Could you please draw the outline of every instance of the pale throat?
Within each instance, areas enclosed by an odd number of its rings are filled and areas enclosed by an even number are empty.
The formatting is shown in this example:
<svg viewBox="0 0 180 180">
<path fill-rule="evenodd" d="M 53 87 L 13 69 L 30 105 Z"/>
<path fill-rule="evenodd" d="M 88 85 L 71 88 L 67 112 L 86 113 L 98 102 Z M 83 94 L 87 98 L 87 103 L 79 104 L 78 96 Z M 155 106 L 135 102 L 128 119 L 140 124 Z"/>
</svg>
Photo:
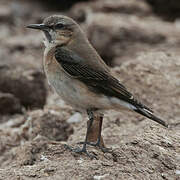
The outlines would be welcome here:
<svg viewBox="0 0 180 180">
<path fill-rule="evenodd" d="M 46 40 L 48 39 L 43 38 L 43 43 L 46 48 L 48 47 L 50 43 Z"/>
<path fill-rule="evenodd" d="M 68 44 L 71 40 L 72 39 L 68 36 L 64 36 L 64 35 L 63 33 L 60 37 L 59 35 L 58 38 L 55 38 L 55 34 L 50 34 L 51 38 L 51 40 L 50 42 L 48 37 L 47 39 L 47 35 L 46 37 L 45 33 L 43 33 L 43 42 L 45 47 L 49 49 L 54 47 L 58 45 L 64 45 Z"/>
<path fill-rule="evenodd" d="M 43 43 L 46 48 L 49 47 L 50 44 L 43 31 Z"/>
<path fill-rule="evenodd" d="M 43 39 L 43 43 L 45 47 L 45 48 L 50 49 L 56 46 L 57 44 L 53 41 L 49 42 L 49 41 L 43 32 L 43 37 L 44 35 Z"/>
<path fill-rule="evenodd" d="M 52 30 L 48 31 L 43 31 L 43 35 L 44 39 L 43 37 L 43 42 L 46 48 L 47 47 L 51 46 L 56 43 L 54 42 L 56 37 L 56 33 Z"/>
</svg>

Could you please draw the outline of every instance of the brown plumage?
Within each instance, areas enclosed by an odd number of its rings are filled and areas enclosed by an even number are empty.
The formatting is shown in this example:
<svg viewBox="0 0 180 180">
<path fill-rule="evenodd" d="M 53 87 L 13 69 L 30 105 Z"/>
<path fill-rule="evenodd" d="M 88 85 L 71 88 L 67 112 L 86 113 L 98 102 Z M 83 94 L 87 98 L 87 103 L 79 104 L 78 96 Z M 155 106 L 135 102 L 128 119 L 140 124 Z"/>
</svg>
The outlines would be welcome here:
<svg viewBox="0 0 180 180">
<path fill-rule="evenodd" d="M 86 110 L 91 121 L 91 122 L 88 128 L 89 129 L 93 121 L 93 112 L 109 109 L 127 109 L 132 110 L 142 115 L 167 127 L 167 124 L 162 120 L 154 115 L 152 110 L 139 101 L 128 91 L 126 87 L 119 82 L 111 73 L 111 71 L 91 45 L 78 24 L 70 18 L 62 15 L 56 15 L 48 17 L 44 20 L 43 24 L 35 25 L 28 25 L 29 28 L 39 29 L 43 31 L 45 35 L 45 46 L 46 46 L 44 54 L 44 66 L 47 78 L 50 84 L 63 99 L 72 106 L 82 111 Z M 86 137 L 82 150 L 75 150 L 78 152 L 87 152 L 86 149 L 88 130 Z M 100 137 L 96 145 L 100 146 Z"/>
</svg>

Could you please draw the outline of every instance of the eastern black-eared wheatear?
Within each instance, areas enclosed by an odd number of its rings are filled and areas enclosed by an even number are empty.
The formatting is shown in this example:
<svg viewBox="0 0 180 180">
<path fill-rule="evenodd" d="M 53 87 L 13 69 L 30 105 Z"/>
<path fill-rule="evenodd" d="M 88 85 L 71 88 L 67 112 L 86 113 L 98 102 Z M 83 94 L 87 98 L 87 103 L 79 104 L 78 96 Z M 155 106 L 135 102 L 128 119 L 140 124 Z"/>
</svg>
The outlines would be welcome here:
<svg viewBox="0 0 180 180">
<path fill-rule="evenodd" d="M 68 17 L 60 15 L 54 15 L 45 19 L 42 24 L 32 24 L 26 27 L 34 29 L 42 30 L 45 36 L 44 45 L 45 43 L 44 60 L 44 68 L 49 83 L 61 98 L 70 105 L 81 111 L 87 111 L 90 122 L 88 126 L 85 140 L 82 149 L 72 149 L 76 152 L 83 152 L 87 154 L 86 145 L 90 142 L 87 142 L 88 133 L 93 121 L 94 116 L 93 115 L 94 112 L 98 113 L 99 112 L 102 117 L 102 110 L 114 109 L 117 110 L 126 109 L 132 110 L 152 120 L 157 122 L 166 127 L 168 126 L 164 121 L 154 115 L 151 109 L 150 109 L 137 100 L 113 75 L 108 67 L 101 58 L 96 51 L 91 45 L 80 27 L 75 21 Z M 99 132 L 99 137 L 96 146 L 100 146 L 100 142 L 101 132 Z M 102 121 L 100 121 L 100 125 L 102 125 Z"/>
</svg>

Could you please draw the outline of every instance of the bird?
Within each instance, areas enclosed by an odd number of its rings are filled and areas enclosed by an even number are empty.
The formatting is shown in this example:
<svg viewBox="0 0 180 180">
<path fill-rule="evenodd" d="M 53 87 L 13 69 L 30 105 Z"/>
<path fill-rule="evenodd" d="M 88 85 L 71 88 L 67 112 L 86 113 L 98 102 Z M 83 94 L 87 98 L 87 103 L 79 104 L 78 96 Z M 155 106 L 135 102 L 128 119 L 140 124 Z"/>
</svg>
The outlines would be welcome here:
<svg viewBox="0 0 180 180">
<path fill-rule="evenodd" d="M 46 76 L 49 83 L 60 97 L 68 104 L 81 112 L 87 112 L 90 122 L 87 128 L 86 136 L 82 148 L 69 148 L 73 151 L 79 153 L 85 153 L 89 155 L 87 148 L 87 143 L 98 147 L 102 149 L 100 141 L 101 139 L 101 129 L 104 112 L 111 109 L 118 110 L 130 110 L 140 114 L 166 127 L 168 127 L 165 121 L 162 120 L 154 114 L 152 110 L 142 103 L 136 98 L 127 89 L 113 74 L 110 69 L 105 63 L 95 49 L 90 43 L 88 39 L 78 23 L 70 17 L 63 15 L 52 15 L 45 18 L 41 24 L 31 24 L 26 27 L 43 31 L 45 48 L 44 52 L 43 65 Z M 99 125 L 100 125 L 97 142 L 95 143 L 88 142 L 88 135 L 93 123 L 95 113 L 99 114 L 100 118 Z"/>
</svg>

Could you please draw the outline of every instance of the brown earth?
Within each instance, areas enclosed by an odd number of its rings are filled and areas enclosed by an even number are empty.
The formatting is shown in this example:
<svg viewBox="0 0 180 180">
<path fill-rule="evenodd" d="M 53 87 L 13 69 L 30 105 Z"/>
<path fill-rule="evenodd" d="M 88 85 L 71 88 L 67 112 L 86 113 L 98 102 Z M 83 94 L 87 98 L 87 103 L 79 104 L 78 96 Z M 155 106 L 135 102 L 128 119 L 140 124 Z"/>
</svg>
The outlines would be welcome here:
<svg viewBox="0 0 180 180">
<path fill-rule="evenodd" d="M 103 0 L 78 2 L 73 0 L 66 4 L 64 0 L 62 5 L 57 1 L 29 1 L 25 0 L 19 1 L 1 0 L 0 5 L 0 179 L 14 180 L 45 179 L 54 180 L 69 179 L 93 179 L 97 180 L 110 179 L 129 179 L 176 180 L 180 179 L 180 55 L 179 51 L 180 37 L 180 24 L 175 12 L 172 16 L 172 9 L 179 6 L 171 3 L 164 16 L 163 1 L 129 0 Z M 28 23 L 39 23 L 44 17 L 57 13 L 69 15 L 79 22 L 93 45 L 111 68 L 116 77 L 137 97 L 145 104 L 153 109 L 157 115 L 166 121 L 169 125 L 168 129 L 133 112 L 123 112 L 107 111 L 104 118 L 103 129 L 103 138 L 105 146 L 113 149 L 110 153 L 103 153 L 100 149 L 88 146 L 88 151 L 97 157 L 92 159 L 83 154 L 73 153 L 66 149 L 64 145 L 80 146 L 77 142 L 83 141 L 86 133 L 87 117 L 84 117 L 62 101 L 48 86 L 43 73 L 42 62 L 43 47 L 42 42 L 42 33 L 24 28 Z M 97 122 L 96 120 L 90 139 L 96 139 Z M 153 14 L 161 6 L 163 13 Z M 165 21 L 167 15 L 172 21 Z M 53 4 L 58 2 L 57 6 Z"/>
</svg>

